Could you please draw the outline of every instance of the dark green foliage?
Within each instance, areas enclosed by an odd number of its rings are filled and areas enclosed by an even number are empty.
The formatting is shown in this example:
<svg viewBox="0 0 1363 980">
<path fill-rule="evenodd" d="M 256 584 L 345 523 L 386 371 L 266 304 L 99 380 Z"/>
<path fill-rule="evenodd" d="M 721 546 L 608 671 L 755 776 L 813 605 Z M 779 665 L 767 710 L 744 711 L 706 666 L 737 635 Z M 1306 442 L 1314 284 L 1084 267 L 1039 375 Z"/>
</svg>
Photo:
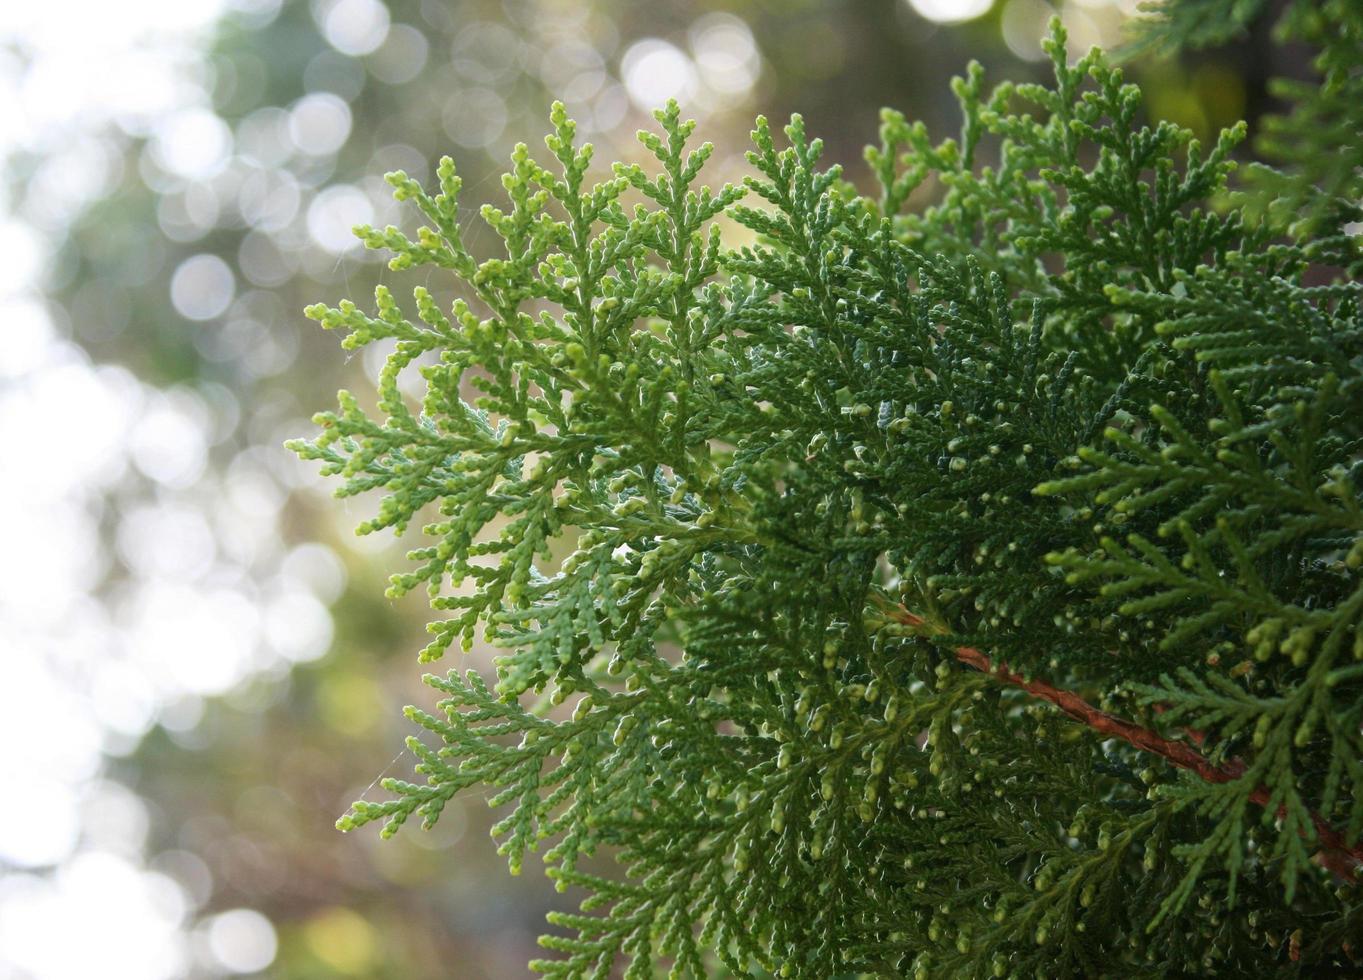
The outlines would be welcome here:
<svg viewBox="0 0 1363 980">
<path fill-rule="evenodd" d="M 1272 221 L 1279 225 L 1298 220 L 1332 229 L 1363 216 L 1363 69 L 1363 5 L 1356 0 L 1290 0 L 1280 4 L 1265 0 L 1167 0 L 1152 5 L 1153 16 L 1142 20 L 1132 52 L 1155 50 L 1167 53 L 1214 45 L 1243 34 L 1254 20 L 1271 12 L 1279 16 L 1274 28 L 1278 41 L 1308 44 L 1315 52 L 1309 64 L 1317 79 L 1273 78 L 1269 92 L 1291 107 L 1289 112 L 1267 118 L 1256 142 L 1261 154 L 1284 169 L 1253 165 L 1248 174 L 1255 191 L 1246 202 L 1254 211 L 1267 210 Z"/>
<path fill-rule="evenodd" d="M 581 914 L 556 914 L 542 973 L 570 977 L 734 974 L 935 976 L 1317 976 L 1358 967 L 1358 889 L 1313 863 L 1323 825 L 1356 842 L 1363 828 L 1363 579 L 1363 312 L 1363 288 L 1330 272 L 1357 262 L 1356 238 L 1283 239 L 1223 195 L 1239 128 L 1205 150 L 1174 125 L 1143 126 L 1140 95 L 1097 52 L 1068 67 L 1058 26 L 1050 40 L 1055 86 L 985 86 L 978 66 L 955 86 L 966 120 L 961 139 L 938 144 L 891 112 L 868 159 L 883 188 L 861 198 L 794 118 L 781 140 L 759 119 L 746 189 L 697 187 L 710 146 L 688 149 L 692 128 L 671 105 L 641 141 L 659 163 L 588 184 L 590 153 L 557 107 L 548 170 L 519 147 L 505 181 L 510 207 L 482 209 L 505 253 L 479 262 L 462 243 L 453 164 L 443 161 L 435 198 L 399 173 L 389 179 L 428 219 L 414 242 L 396 229 L 360 231 L 398 267 L 449 269 L 464 291 L 449 315 L 419 288 L 414 322 L 380 289 L 376 317 L 348 303 L 308 311 L 352 346 L 395 337 L 374 422 L 345 393 L 317 439 L 294 447 L 345 480 L 342 493 L 384 490 L 379 516 L 361 530 L 426 523 L 414 570 L 393 577 L 393 596 L 424 585 L 439 611 L 423 661 L 483 636 L 499 649 L 495 690 L 474 672 L 427 679 L 441 697 L 439 713 L 407 712 L 440 746 L 410 740 L 424 784 L 386 780 L 390 801 L 357 803 L 340 824 L 433 822 L 454 793 L 482 786 L 508 815 L 495 831 L 514 871 L 537 844 L 560 887 L 587 890 Z M 1231 774 L 1214 783 L 1092 730 L 954 655 L 961 645 L 1187 742 Z M 403 399 L 397 376 L 430 351 L 420 412 Z M 621 861 L 622 880 L 587 873 L 579 859 L 606 849 Z M 909 212 L 909 196 L 930 180 L 942 188 L 931 207 Z M 747 228 L 750 245 L 723 250 L 721 221 Z"/>
</svg>

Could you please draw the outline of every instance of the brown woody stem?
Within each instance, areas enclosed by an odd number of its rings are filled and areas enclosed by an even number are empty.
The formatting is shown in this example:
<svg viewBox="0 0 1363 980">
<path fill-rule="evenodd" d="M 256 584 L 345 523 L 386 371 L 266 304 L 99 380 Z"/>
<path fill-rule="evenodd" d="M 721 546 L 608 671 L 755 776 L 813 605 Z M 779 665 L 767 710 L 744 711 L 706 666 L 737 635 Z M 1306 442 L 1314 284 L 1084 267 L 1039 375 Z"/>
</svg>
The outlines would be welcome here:
<svg viewBox="0 0 1363 980">
<path fill-rule="evenodd" d="M 1248 768 L 1241 759 L 1233 759 L 1222 765 L 1214 764 L 1190 744 L 1165 738 L 1153 730 L 1109 714 L 1091 705 L 1074 693 L 1039 680 L 1028 680 L 1002 664 L 995 665 L 987 655 L 972 647 L 961 646 L 954 649 L 957 660 L 1057 707 L 1068 716 L 1102 734 L 1122 739 L 1139 750 L 1160 756 L 1177 767 L 1189 770 L 1210 783 L 1227 783 L 1240 778 Z M 1310 817 L 1321 846 L 1317 859 L 1321 865 L 1351 884 L 1357 884 L 1363 860 L 1363 845 L 1349 846 L 1344 837 L 1313 811 Z M 929 627 L 924 619 L 900 607 L 893 615 L 899 622 L 916 627 Z M 1259 784 L 1248 798 L 1259 806 L 1267 806 L 1272 796 L 1267 787 Z M 1199 745 L 1202 741 L 1201 732 L 1191 734 Z M 1277 816 L 1283 816 L 1286 808 L 1279 806 Z"/>
</svg>

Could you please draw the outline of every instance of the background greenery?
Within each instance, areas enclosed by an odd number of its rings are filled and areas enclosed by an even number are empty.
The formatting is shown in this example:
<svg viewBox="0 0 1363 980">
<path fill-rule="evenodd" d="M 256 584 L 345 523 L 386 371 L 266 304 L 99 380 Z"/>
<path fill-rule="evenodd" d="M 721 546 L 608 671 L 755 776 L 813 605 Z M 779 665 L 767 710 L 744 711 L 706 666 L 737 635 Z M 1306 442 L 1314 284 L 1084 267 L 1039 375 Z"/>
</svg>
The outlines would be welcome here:
<svg viewBox="0 0 1363 980">
<path fill-rule="evenodd" d="M 0 243 L 12 268 L 1 281 L 0 428 L 8 527 L 0 533 L 0 776 L 0 976 L 162 977 L 264 972 L 276 977 L 502 977 L 522 975 L 551 896 L 537 869 L 511 880 L 486 835 L 493 816 L 477 795 L 455 801 L 431 834 L 340 836 L 332 823 L 375 773 L 410 766 L 394 756 L 407 732 L 397 706 L 431 701 L 414 665 L 427 609 L 419 596 L 395 603 L 381 597 L 401 549 L 352 537 L 368 504 L 332 505 L 328 488 L 280 447 L 338 387 L 367 390 L 384 350 L 351 359 L 300 313 L 307 303 L 365 294 L 391 273 L 349 238 L 351 223 L 398 221 L 381 174 L 400 167 L 426 183 L 441 152 L 457 158 L 470 207 L 497 194 L 494 176 L 517 140 L 539 147 L 551 98 L 561 96 L 599 148 L 596 160 L 633 159 L 646 109 L 676 95 L 719 148 L 709 179 L 732 179 L 756 111 L 778 119 L 797 109 L 854 181 L 867 183 L 860 155 L 885 104 L 942 132 L 954 122 L 947 79 L 977 57 L 995 79 L 1039 76 L 1044 22 L 1059 11 L 1077 47 L 1116 44 L 1133 9 L 1122 0 L 820 0 L 639 3 L 573 0 L 237 0 L 224 6 L 132 5 L 146 24 L 110 64 L 114 24 L 89 1 L 12 16 L 0 37 L 0 155 L 5 175 Z M 1131 65 L 1153 112 L 1205 135 L 1245 114 L 1254 121 L 1269 107 L 1266 77 L 1301 72 L 1249 32 L 1228 45 L 1172 62 L 1149 54 Z M 90 924 L 84 942 L 70 942 L 71 916 Z"/>
</svg>

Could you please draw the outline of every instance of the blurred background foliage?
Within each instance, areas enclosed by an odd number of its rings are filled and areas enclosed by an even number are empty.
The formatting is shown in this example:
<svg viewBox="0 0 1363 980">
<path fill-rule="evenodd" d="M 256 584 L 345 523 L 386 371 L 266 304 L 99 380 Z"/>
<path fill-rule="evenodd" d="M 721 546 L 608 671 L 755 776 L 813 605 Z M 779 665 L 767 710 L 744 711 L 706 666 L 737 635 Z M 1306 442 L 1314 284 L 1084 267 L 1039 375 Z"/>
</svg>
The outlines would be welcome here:
<svg viewBox="0 0 1363 980">
<path fill-rule="evenodd" d="M 383 600 L 386 573 L 403 565 L 401 546 L 352 536 L 370 503 L 334 504 L 325 485 L 280 448 L 343 386 L 364 392 L 384 350 L 351 359 L 300 314 L 306 303 L 417 285 L 356 247 L 351 225 L 412 222 L 392 205 L 381 175 L 399 167 L 426 182 L 440 153 L 457 158 L 470 211 L 501 191 L 495 178 L 515 141 L 540 149 L 550 100 L 562 97 L 605 163 L 638 155 L 632 135 L 650 108 L 675 95 L 719 149 L 710 180 L 736 179 L 754 113 L 801 113 L 857 183 L 881 105 L 895 106 L 943 135 L 957 126 L 947 80 L 977 57 L 995 79 L 1037 77 L 1045 21 L 1059 12 L 1077 48 L 1120 43 L 1129 0 L 496 0 L 145 0 L 124 4 L 53 0 L 0 16 L 0 252 L 0 428 L 5 448 L 0 556 L 0 977 L 506 977 L 523 975 L 551 895 L 542 876 L 509 877 L 486 836 L 492 818 L 480 797 L 456 800 L 432 834 L 340 836 L 332 822 L 379 772 L 407 773 L 401 704 L 428 701 L 415 660 L 428 612 L 420 599 Z M 1265 78 L 1281 72 L 1256 25 L 1231 45 L 1183 59 L 1134 62 L 1152 113 L 1206 133 L 1266 109 Z"/>
</svg>

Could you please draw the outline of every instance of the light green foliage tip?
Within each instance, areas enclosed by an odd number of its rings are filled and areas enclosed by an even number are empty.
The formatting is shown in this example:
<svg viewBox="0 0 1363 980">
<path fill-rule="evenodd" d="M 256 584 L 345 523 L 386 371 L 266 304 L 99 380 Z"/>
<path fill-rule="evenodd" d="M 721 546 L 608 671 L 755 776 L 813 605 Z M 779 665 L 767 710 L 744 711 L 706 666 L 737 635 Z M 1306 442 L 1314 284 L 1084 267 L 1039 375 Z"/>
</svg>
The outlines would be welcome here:
<svg viewBox="0 0 1363 980">
<path fill-rule="evenodd" d="M 421 525 L 423 540 L 389 594 L 425 587 L 438 614 L 423 662 L 484 640 L 497 649 L 495 688 L 474 671 L 426 678 L 441 700 L 433 713 L 409 707 L 419 782 L 386 779 L 387 802 L 357 802 L 340 825 L 432 823 L 463 789 L 479 787 L 505 815 L 494 832 L 514 872 L 541 843 L 549 876 L 580 899 L 580 911 L 555 913 L 538 970 L 552 977 L 753 976 L 1320 976 L 1358 968 L 1363 922 L 1357 885 L 1320 866 L 1325 826 L 1356 846 L 1363 827 L 1363 509 L 1363 326 L 1357 240 L 1334 226 L 1289 239 L 1225 195 L 1240 126 L 1204 148 L 1175 125 L 1143 125 L 1141 96 L 1097 51 L 1069 66 L 1058 24 L 1048 42 L 1055 83 L 987 88 L 977 65 L 954 85 L 965 118 L 960 138 L 939 143 L 892 111 L 867 157 L 880 189 L 862 197 L 794 117 L 781 135 L 759 118 L 743 188 L 698 183 L 711 150 L 671 103 L 638 139 L 654 161 L 599 180 L 561 105 L 553 108 L 548 167 L 517 146 L 500 206 L 480 210 L 498 242 L 494 258 L 470 251 L 453 163 L 443 159 L 434 196 L 401 173 L 388 180 L 427 220 L 413 238 L 396 228 L 357 230 L 399 270 L 426 267 L 451 306 L 419 287 L 406 310 L 382 287 L 372 315 L 347 302 L 307 311 L 351 346 L 393 339 L 372 417 L 348 393 L 295 450 L 342 479 L 341 495 L 381 491 L 379 511 L 360 531 Z M 1215 783 L 1096 731 L 955 655 L 961 646 L 1191 746 L 1231 775 Z M 418 369 L 426 387 L 417 407 L 398 380 Z M 618 877 L 585 870 L 592 854 L 614 855 Z"/>
</svg>

